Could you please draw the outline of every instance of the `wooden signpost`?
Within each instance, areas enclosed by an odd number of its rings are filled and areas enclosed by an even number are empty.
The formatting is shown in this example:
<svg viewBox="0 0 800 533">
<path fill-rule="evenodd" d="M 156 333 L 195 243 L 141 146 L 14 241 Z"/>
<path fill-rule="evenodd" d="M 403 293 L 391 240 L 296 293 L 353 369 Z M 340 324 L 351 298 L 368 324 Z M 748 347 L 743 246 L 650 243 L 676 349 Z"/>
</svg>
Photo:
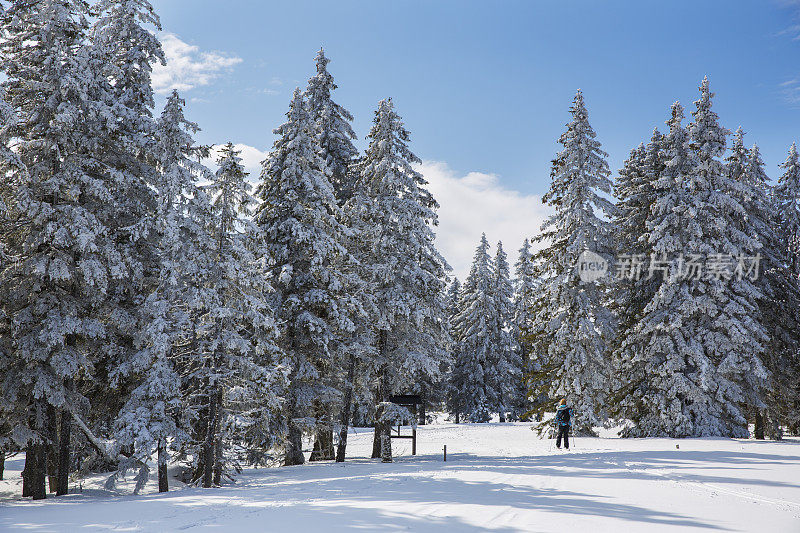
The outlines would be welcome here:
<svg viewBox="0 0 800 533">
<path fill-rule="evenodd" d="M 405 395 L 396 395 L 389 398 L 389 402 L 396 404 L 409 410 L 412 414 L 414 419 L 411 421 L 412 429 L 411 435 L 405 435 L 401 434 L 401 421 L 399 421 L 396 429 L 397 433 L 390 435 L 390 438 L 407 439 L 412 439 L 412 455 L 416 455 L 417 441 L 417 429 L 418 407 L 425 404 L 419 395 L 403 394 Z"/>
</svg>

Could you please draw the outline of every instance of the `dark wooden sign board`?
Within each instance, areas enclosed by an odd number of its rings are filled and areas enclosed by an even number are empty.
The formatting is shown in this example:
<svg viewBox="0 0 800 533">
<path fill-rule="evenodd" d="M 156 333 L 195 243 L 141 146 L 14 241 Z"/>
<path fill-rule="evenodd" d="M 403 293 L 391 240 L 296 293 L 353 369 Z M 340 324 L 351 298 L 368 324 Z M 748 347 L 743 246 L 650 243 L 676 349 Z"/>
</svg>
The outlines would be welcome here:
<svg viewBox="0 0 800 533">
<path fill-rule="evenodd" d="M 406 408 L 410 410 L 415 418 L 417 417 L 417 405 L 423 405 L 424 403 L 420 395 L 404 394 L 402 395 L 389 396 L 389 401 Z M 401 435 L 401 427 L 398 423 L 397 430 L 397 434 L 391 434 L 389 438 L 412 439 L 412 455 L 416 455 L 416 435 L 417 437 L 416 425 L 412 426 L 412 435 Z"/>
</svg>

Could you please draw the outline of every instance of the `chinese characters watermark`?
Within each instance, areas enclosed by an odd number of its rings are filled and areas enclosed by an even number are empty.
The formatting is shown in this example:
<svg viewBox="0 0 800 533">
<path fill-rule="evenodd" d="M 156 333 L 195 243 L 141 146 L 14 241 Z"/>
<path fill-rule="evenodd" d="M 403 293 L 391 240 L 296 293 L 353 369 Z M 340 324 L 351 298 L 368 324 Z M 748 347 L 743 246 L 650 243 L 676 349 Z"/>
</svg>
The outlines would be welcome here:
<svg viewBox="0 0 800 533">
<path fill-rule="evenodd" d="M 681 254 L 669 257 L 665 254 L 623 254 L 616 257 L 613 264 L 612 277 L 617 280 L 635 281 L 657 277 L 663 280 L 689 280 L 712 279 L 724 281 L 736 280 L 740 281 L 746 279 L 752 281 L 758 280 L 761 258 L 761 254 L 751 256 L 742 254 L 736 255 L 716 253 L 706 255 L 700 254 Z M 585 283 L 594 282 L 609 275 L 609 261 L 599 254 L 589 251 L 583 251 L 576 262 L 576 272 L 581 281 Z"/>
<path fill-rule="evenodd" d="M 738 281 L 745 279 L 752 281 L 758 280 L 761 257 L 760 253 L 753 256 L 741 254 L 736 256 L 728 254 L 715 253 L 705 256 L 698 254 L 679 254 L 669 258 L 664 254 L 623 254 L 617 257 L 614 266 L 614 274 L 617 279 L 637 281 L 644 278 L 649 279 L 660 275 L 663 280 L 672 279 L 697 280 L 705 278 L 728 281 L 734 279 Z"/>
</svg>

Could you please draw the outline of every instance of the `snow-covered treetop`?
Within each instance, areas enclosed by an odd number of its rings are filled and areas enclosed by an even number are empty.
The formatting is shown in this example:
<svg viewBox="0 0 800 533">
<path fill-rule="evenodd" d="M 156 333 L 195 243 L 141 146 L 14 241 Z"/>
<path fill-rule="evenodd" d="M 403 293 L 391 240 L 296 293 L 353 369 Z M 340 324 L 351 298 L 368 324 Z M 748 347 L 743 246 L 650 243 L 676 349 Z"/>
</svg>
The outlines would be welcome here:
<svg viewBox="0 0 800 533">
<path fill-rule="evenodd" d="M 332 100 L 331 93 L 337 88 L 332 76 L 327 70 L 327 64 L 331 61 L 324 54 L 324 50 L 320 49 L 315 59 L 317 74 L 309 79 L 306 95 L 308 102 L 308 108 L 315 126 L 319 144 L 326 159 L 326 163 L 332 173 L 331 178 L 334 186 L 346 199 L 352 193 L 350 185 L 347 180 L 348 169 L 353 160 L 357 157 L 358 151 L 352 143 L 356 136 L 350 124 L 353 118 L 350 112 Z"/>
<path fill-rule="evenodd" d="M 427 182 L 411 165 L 421 160 L 407 148 L 410 136 L 393 107 L 391 99 L 380 101 L 368 138 L 370 143 L 358 168 L 362 196 L 357 199 L 364 226 L 362 230 L 372 234 L 371 240 L 377 243 L 373 272 L 379 284 L 378 294 L 382 315 L 379 323 L 386 327 L 394 321 L 396 316 L 414 317 L 420 325 L 425 318 L 439 317 L 439 313 L 430 306 L 436 299 L 432 295 L 443 291 L 446 263 L 435 248 L 433 228 L 439 221 L 435 210 L 439 206 L 426 188 Z"/>
<path fill-rule="evenodd" d="M 760 153 L 760 149 L 757 144 L 753 144 L 748 153 L 748 161 L 747 174 L 753 185 L 759 188 L 764 193 L 772 193 L 771 189 L 769 186 L 769 179 L 764 169 L 764 163 Z"/>
<path fill-rule="evenodd" d="M 318 353 L 326 352 L 335 330 L 348 331 L 353 327 L 346 310 L 349 300 L 341 295 L 344 274 L 339 267 L 353 259 L 343 244 L 350 231 L 341 224 L 342 214 L 329 179 L 327 166 L 320 156 L 311 118 L 299 88 L 296 88 L 286 115 L 288 120 L 274 131 L 278 137 L 269 155 L 262 164 L 262 181 L 255 194 L 263 201 L 256 210 L 255 219 L 265 238 L 265 255 L 273 261 L 271 268 L 282 309 L 277 314 L 290 322 L 287 326 L 310 335 Z"/>
<path fill-rule="evenodd" d="M 694 170 L 683 183 L 692 200 L 693 207 L 689 208 L 689 213 L 698 210 L 697 217 L 691 216 L 691 223 L 696 235 L 706 234 L 707 238 L 702 242 L 695 238 L 690 239 L 687 251 L 698 253 L 725 253 L 733 255 L 753 253 L 761 246 L 755 236 L 739 225 L 725 226 L 719 223 L 724 219 L 729 221 L 746 219 L 747 215 L 744 205 L 748 195 L 745 191 L 749 184 L 732 178 L 728 173 L 721 159 L 725 152 L 729 131 L 720 125 L 718 116 L 712 109 L 712 99 L 714 95 L 710 90 L 708 78 L 704 77 L 700 87 L 700 99 L 695 102 L 696 110 L 692 113 L 694 120 L 689 126 L 689 144 L 694 157 Z M 747 158 L 742 144 L 740 148 L 742 158 Z M 741 166 L 747 166 L 745 161 Z"/>
<path fill-rule="evenodd" d="M 478 292 L 487 295 L 491 295 L 491 289 L 489 285 L 491 277 L 491 259 L 488 252 L 489 246 L 485 233 L 482 233 L 480 241 L 473 256 L 473 262 L 469 273 L 462 288 L 465 294 L 468 294 L 474 297 Z"/>
<path fill-rule="evenodd" d="M 453 317 L 457 314 L 459 307 L 461 296 L 461 284 L 458 278 L 454 277 L 447 289 L 446 298 L 446 302 L 448 313 L 448 319 L 452 320 Z"/>
<path fill-rule="evenodd" d="M 149 25 L 160 31 L 161 27 L 159 18 L 149 0 L 101 0 L 93 7 L 100 15 L 93 27 L 92 41 L 98 52 L 104 59 L 104 70 L 112 83 L 118 100 L 117 104 L 128 108 L 137 113 L 150 116 L 154 104 L 151 80 L 152 64 L 156 61 L 165 64 L 165 58 L 160 42 L 154 33 L 143 27 Z M 134 123 L 139 126 L 139 120 Z"/>
<path fill-rule="evenodd" d="M 607 153 L 603 151 L 589 122 L 582 92 L 578 90 L 570 108 L 572 119 L 558 141 L 563 147 L 553 161 L 551 189 L 543 196 L 543 202 L 556 206 L 556 212 L 542 226 L 543 233 L 542 238 L 569 239 L 566 248 L 569 256 L 576 256 L 584 250 L 602 251 L 608 236 L 604 229 L 607 225 L 594 212 L 598 208 L 607 219 L 614 210 L 610 201 L 598 193 L 612 194 L 612 183 L 609 177 L 611 173 L 606 160 Z"/>
<path fill-rule="evenodd" d="M 779 178 L 774 192 L 781 203 L 781 210 L 793 209 L 796 213 L 795 220 L 800 220 L 800 158 L 799 160 L 796 144 L 793 142 L 788 151 L 787 159 L 779 166 L 784 172 Z"/>
<path fill-rule="evenodd" d="M 222 235 L 227 234 L 235 229 L 235 224 L 240 215 L 249 216 L 254 208 L 256 200 L 250 194 L 251 186 L 247 181 L 248 174 L 245 170 L 240 155 L 241 151 L 236 149 L 233 143 L 229 142 L 221 148 L 217 162 L 218 168 L 213 183 L 204 187 L 211 199 L 217 225 Z"/>
<path fill-rule="evenodd" d="M 502 241 L 498 241 L 493 266 L 493 280 L 495 301 L 497 302 L 498 310 L 499 315 L 504 323 L 500 326 L 503 328 L 507 327 L 512 317 L 512 304 L 514 297 L 514 291 L 510 276 L 510 269 L 507 257 L 502 245 Z"/>
<path fill-rule="evenodd" d="M 700 98 L 695 102 L 696 110 L 692 112 L 694 120 L 689 126 L 690 146 L 695 153 L 698 167 L 692 178 L 688 183 L 691 190 L 695 187 L 707 185 L 693 183 L 699 179 L 713 179 L 724 174 L 720 158 L 725 152 L 728 136 L 730 131 L 720 125 L 717 113 L 712 110 L 712 101 L 714 94 L 710 90 L 709 79 L 705 76 L 700 86 Z M 717 185 L 717 183 L 710 183 L 709 185 Z"/>
<path fill-rule="evenodd" d="M 175 200 L 177 195 L 183 190 L 194 190 L 196 178 L 205 175 L 207 169 L 199 163 L 199 159 L 206 156 L 208 152 L 208 147 L 199 147 L 195 145 L 192 135 L 200 130 L 199 126 L 185 118 L 183 111 L 186 102 L 179 96 L 177 90 L 173 90 L 156 125 L 156 136 L 158 140 L 157 158 L 163 174 L 161 186 L 165 188 L 163 192 L 170 201 Z"/>
<path fill-rule="evenodd" d="M 258 187 L 257 194 L 264 203 L 259 210 L 262 216 L 267 216 L 275 221 L 288 217 L 287 222 L 306 224 L 316 220 L 321 224 L 319 230 L 326 232 L 332 227 L 339 227 L 340 210 L 337 206 L 334 191 L 328 176 L 329 170 L 318 154 L 318 144 L 314 138 L 313 123 L 300 89 L 296 87 L 287 114 L 287 121 L 272 132 L 278 136 L 271 153 L 263 163 L 262 174 L 263 183 Z M 294 237 L 303 243 L 315 235 L 298 234 Z M 331 242 L 329 244 L 338 250 L 341 245 Z M 281 261 L 290 260 L 288 256 L 274 259 Z M 303 209 L 313 209 L 314 213 L 304 213 Z M 270 231 L 285 231 L 274 226 Z"/>
<path fill-rule="evenodd" d="M 782 232 L 786 246 L 791 252 L 793 256 L 793 263 L 797 270 L 797 256 L 800 249 L 800 164 L 796 144 L 792 143 L 786 160 L 779 166 L 784 172 L 779 178 L 774 190 L 775 199 L 777 204 L 778 214 L 782 222 Z"/>
</svg>

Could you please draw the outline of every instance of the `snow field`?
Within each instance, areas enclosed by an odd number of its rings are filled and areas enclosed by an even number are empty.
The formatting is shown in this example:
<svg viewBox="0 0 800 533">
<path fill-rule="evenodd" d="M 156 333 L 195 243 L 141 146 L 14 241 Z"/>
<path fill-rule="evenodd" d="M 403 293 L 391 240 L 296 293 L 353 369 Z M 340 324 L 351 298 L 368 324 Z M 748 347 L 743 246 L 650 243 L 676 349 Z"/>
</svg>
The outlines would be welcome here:
<svg viewBox="0 0 800 533">
<path fill-rule="evenodd" d="M 725 439 L 640 439 L 578 438 L 569 452 L 555 450 L 550 440 L 539 440 L 525 423 L 494 424 L 446 424 L 418 427 L 418 456 L 410 456 L 411 442 L 394 440 L 395 462 L 387 465 L 370 459 L 372 431 L 361 427 L 350 433 L 350 455 L 346 464 L 318 463 L 294 467 L 246 470 L 234 484 L 216 489 L 185 487 L 172 479 L 173 491 L 157 495 L 155 479 L 149 483 L 144 496 L 133 495 L 102 490 L 102 476 L 83 481 L 83 492 L 40 502 L 19 499 L 20 457 L 7 462 L 6 481 L 0 483 L 0 531 L 267 531 L 271 532 L 406 531 L 432 532 L 459 531 L 579 531 L 741 531 L 800 532 L 800 440 L 780 442 Z M 441 461 L 444 444 L 448 450 L 448 462 Z"/>
</svg>

